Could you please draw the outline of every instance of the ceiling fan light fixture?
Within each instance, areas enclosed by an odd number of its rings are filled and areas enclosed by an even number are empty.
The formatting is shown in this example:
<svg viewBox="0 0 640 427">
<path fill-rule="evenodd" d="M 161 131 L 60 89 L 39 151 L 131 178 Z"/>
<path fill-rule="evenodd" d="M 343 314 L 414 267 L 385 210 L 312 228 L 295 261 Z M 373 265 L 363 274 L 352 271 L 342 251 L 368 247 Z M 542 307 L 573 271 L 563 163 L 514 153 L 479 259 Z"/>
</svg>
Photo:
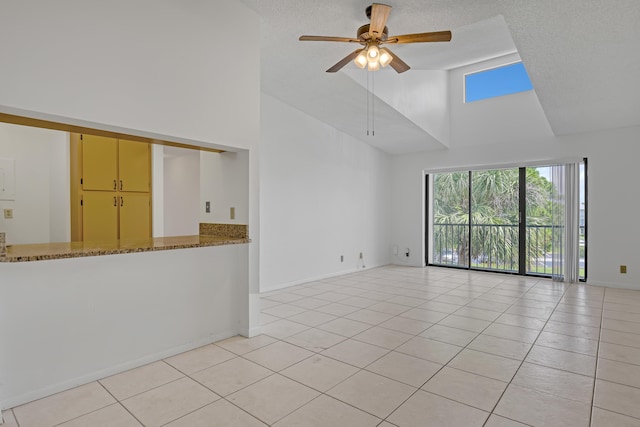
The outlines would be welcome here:
<svg viewBox="0 0 640 427">
<path fill-rule="evenodd" d="M 340 70 L 353 60 L 358 67 L 364 69 L 366 65 L 369 70 L 374 71 L 389 64 L 398 74 L 409 70 L 410 66 L 386 48 L 381 48 L 380 45 L 434 42 L 450 42 L 452 37 L 451 31 L 443 31 L 409 34 L 390 36 L 386 25 L 391 11 L 391 6 L 379 3 L 374 3 L 365 10 L 370 23 L 363 25 L 358 28 L 356 37 L 340 37 L 303 35 L 299 37 L 299 41 L 320 41 L 356 43 L 362 46 L 349 54 L 326 71 L 331 74 Z"/>
<path fill-rule="evenodd" d="M 382 48 L 381 50 L 380 48 L 379 62 L 382 67 L 385 67 L 391 63 L 391 62 L 394 58 L 393 57 L 387 49 Z"/>
<path fill-rule="evenodd" d="M 365 69 L 364 68 L 368 63 L 366 50 L 362 50 L 356 57 L 353 62 L 361 69 Z"/>
<path fill-rule="evenodd" d="M 367 61 L 368 59 L 369 64 L 376 63 L 379 61 L 379 49 L 377 45 L 373 44 L 370 44 L 367 50 Z"/>
</svg>

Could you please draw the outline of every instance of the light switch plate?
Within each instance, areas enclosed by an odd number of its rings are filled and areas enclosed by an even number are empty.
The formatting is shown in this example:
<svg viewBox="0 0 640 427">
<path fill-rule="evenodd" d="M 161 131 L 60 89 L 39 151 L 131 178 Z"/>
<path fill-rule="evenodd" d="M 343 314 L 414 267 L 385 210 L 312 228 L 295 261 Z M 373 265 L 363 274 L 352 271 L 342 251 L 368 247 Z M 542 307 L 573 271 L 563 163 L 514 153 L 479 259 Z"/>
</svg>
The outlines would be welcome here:
<svg viewBox="0 0 640 427">
<path fill-rule="evenodd" d="M 7 219 L 12 219 L 13 217 L 13 209 L 4 209 L 4 218 Z"/>
<path fill-rule="evenodd" d="M 235 219 L 235 207 L 230 207 L 230 219 L 233 220 Z"/>
</svg>

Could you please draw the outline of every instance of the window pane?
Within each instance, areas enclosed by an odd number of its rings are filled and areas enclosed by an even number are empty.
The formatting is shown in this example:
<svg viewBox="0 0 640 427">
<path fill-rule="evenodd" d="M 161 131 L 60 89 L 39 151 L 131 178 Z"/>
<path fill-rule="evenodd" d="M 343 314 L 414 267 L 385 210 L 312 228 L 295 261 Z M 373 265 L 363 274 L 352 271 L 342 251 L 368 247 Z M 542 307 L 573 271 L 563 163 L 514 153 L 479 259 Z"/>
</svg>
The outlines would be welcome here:
<svg viewBox="0 0 640 427">
<path fill-rule="evenodd" d="M 472 269 L 489 270 L 552 277 L 554 268 L 561 267 L 564 258 L 565 222 L 559 223 L 553 215 L 557 208 L 564 206 L 562 185 L 557 179 L 565 174 L 558 175 L 558 166 L 482 170 L 437 174 L 433 175 L 433 190 L 430 240 L 429 263 Z M 585 163 L 580 163 L 580 189 L 579 224 L 573 224 L 572 245 L 578 245 L 578 273 L 581 280 L 586 279 L 586 190 Z M 526 210 L 526 214 L 520 211 L 521 196 Z"/>
<path fill-rule="evenodd" d="M 554 192 L 550 179 L 551 175 L 551 167 L 526 168 L 527 183 L 526 210 L 526 273 L 544 275 L 548 276 L 552 274 L 552 246 L 553 226 L 551 206 Z"/>
<path fill-rule="evenodd" d="M 500 169 L 476 171 L 472 171 L 471 232 L 471 267 L 484 269 L 513 272 L 517 272 L 519 268 L 519 169 Z"/>
<path fill-rule="evenodd" d="M 465 75 L 465 102 L 471 102 L 525 91 L 532 90 L 533 88 L 523 63 L 519 62 L 514 64 L 482 71 Z"/>
<path fill-rule="evenodd" d="M 434 194 L 433 199 L 434 203 L 433 216 L 433 264 L 444 265 L 467 266 L 468 240 L 469 208 L 469 172 L 440 173 L 434 176 Z"/>
</svg>

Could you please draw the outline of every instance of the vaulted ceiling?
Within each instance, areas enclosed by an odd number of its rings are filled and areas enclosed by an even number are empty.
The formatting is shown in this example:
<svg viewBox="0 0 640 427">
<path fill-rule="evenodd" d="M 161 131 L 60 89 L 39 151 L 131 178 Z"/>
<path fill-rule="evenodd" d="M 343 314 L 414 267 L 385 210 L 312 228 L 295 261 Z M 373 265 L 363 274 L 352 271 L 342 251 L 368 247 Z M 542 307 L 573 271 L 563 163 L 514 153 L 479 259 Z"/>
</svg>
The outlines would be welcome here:
<svg viewBox="0 0 640 427">
<path fill-rule="evenodd" d="M 450 29 L 454 35 L 451 43 L 426 43 L 394 46 L 392 50 L 413 68 L 405 74 L 427 70 L 446 70 L 517 52 L 525 64 L 541 106 L 554 134 L 563 135 L 613 128 L 640 125 L 640 2 L 636 0 L 473 0 L 403 0 L 387 3 L 393 7 L 388 23 L 389 34 L 406 34 Z M 366 121 L 366 90 L 354 73 L 366 73 L 349 64 L 339 73 L 329 74 L 324 71 L 352 51 L 355 46 L 341 43 L 299 42 L 298 37 L 303 34 L 353 37 L 357 28 L 368 22 L 363 10 L 370 2 L 359 0 L 243 0 L 261 16 L 262 91 L 342 131 L 391 153 L 440 149 L 446 144 L 408 118 L 407 112 L 382 97 L 375 102 L 376 139 L 366 138 L 363 131 Z M 380 81 L 394 77 L 393 69 L 384 69 L 378 72 Z"/>
</svg>

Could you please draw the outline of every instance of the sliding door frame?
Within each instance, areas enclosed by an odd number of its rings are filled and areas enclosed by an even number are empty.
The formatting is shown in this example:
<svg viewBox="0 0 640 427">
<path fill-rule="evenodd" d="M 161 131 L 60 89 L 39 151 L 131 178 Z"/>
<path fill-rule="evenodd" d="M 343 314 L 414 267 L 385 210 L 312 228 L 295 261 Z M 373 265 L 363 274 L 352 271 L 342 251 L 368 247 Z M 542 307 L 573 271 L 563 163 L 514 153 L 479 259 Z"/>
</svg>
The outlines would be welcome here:
<svg viewBox="0 0 640 427">
<path fill-rule="evenodd" d="M 519 231 L 518 242 L 519 246 L 518 251 L 518 275 L 527 275 L 526 251 L 527 243 L 527 225 L 526 192 L 526 167 L 519 167 L 519 189 L 518 193 L 519 201 L 519 210 L 518 217 Z"/>
<path fill-rule="evenodd" d="M 430 189 L 436 173 L 425 173 L 424 177 L 425 191 L 425 230 L 424 234 L 425 242 L 425 257 L 424 261 L 426 266 L 434 266 L 466 270 L 481 271 L 514 275 L 537 277 L 549 277 L 551 275 L 531 273 L 527 272 L 526 252 L 527 246 L 527 209 L 526 188 L 527 168 L 537 166 L 517 166 L 519 176 L 518 185 L 518 208 L 519 212 L 518 223 L 518 271 L 506 271 L 472 267 L 471 262 L 471 251 L 468 251 L 467 266 L 435 264 L 431 262 L 433 254 L 430 254 L 432 235 L 433 209 Z M 587 158 L 583 158 L 584 170 L 584 277 L 580 278 L 580 282 L 586 282 L 587 275 L 588 233 L 588 173 Z M 472 210 L 472 176 L 473 170 L 456 172 L 468 172 L 469 186 L 468 194 L 469 200 L 469 209 Z M 468 239 L 471 239 L 472 223 L 471 211 L 469 212 L 468 231 Z"/>
</svg>

